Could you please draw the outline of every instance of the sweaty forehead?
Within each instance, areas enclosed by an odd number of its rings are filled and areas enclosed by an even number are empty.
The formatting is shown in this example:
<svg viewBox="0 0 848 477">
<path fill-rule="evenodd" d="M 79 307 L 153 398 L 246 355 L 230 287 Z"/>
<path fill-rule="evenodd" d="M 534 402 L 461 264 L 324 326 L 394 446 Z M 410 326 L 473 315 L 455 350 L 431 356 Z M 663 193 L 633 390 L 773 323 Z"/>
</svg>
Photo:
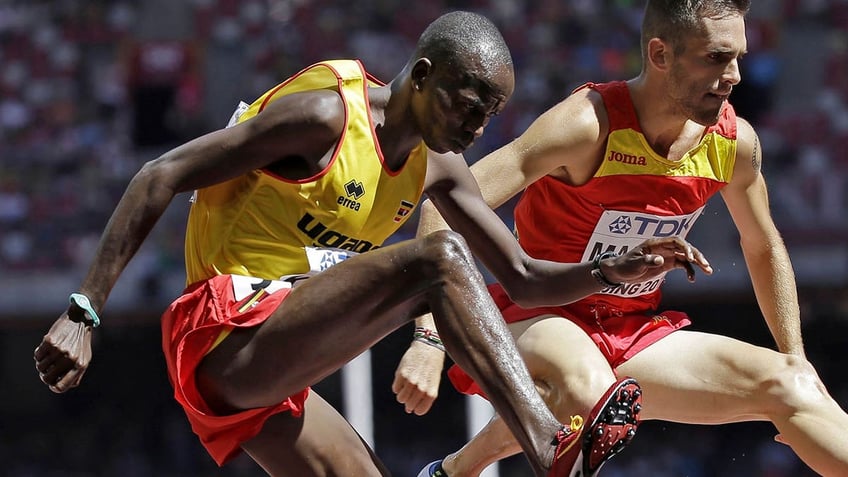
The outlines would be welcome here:
<svg viewBox="0 0 848 477">
<path fill-rule="evenodd" d="M 740 15 L 732 15 L 719 18 L 704 18 L 701 23 L 700 35 L 698 35 L 698 43 L 702 44 L 705 49 L 711 50 L 740 53 L 744 53 L 747 48 L 746 36 L 744 18 Z"/>
<path fill-rule="evenodd" d="M 459 88 L 472 90 L 479 95 L 484 102 L 507 99 L 512 94 L 514 87 L 514 73 L 511 65 L 500 63 L 485 64 L 481 61 L 467 61 L 465 65 L 451 72 L 453 77 L 454 85 Z"/>
</svg>

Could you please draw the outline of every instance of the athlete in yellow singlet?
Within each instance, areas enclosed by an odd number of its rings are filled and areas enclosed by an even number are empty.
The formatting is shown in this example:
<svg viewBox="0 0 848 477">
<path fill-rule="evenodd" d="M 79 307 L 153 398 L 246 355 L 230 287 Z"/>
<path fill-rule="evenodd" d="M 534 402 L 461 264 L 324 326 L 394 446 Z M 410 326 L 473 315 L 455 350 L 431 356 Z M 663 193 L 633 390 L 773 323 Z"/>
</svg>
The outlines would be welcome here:
<svg viewBox="0 0 848 477">
<path fill-rule="evenodd" d="M 394 79 L 384 86 L 371 79 L 356 61 L 328 61 L 309 67 L 235 114 L 232 126 L 190 141 L 145 164 L 134 177 L 108 223 L 88 275 L 34 353 L 41 380 L 57 393 L 78 386 L 91 358 L 91 334 L 113 285 L 176 193 L 194 190 L 186 244 L 187 288 L 162 316 L 163 347 L 175 396 L 210 455 L 221 465 L 244 449 L 267 473 L 277 476 L 385 476 L 389 472 L 345 419 L 310 387 L 422 312 L 433 312 L 435 327 L 420 331 L 419 344 L 441 355 L 441 346 L 479 382 L 520 443 L 536 475 L 568 476 L 576 458 L 569 450 L 580 426 L 562 426 L 541 400 L 475 264 L 472 249 L 520 301 L 531 304 L 568 302 L 599 290 L 598 273 L 617 281 L 642 281 L 677 268 L 710 270 L 702 254 L 678 238 L 645 242 L 621 257 L 598 263 L 562 264 L 531 259 L 521 250 L 501 220 L 485 204 L 461 154 L 504 107 L 513 90 L 513 68 L 508 49 L 494 25 L 480 15 L 454 11 L 435 20 L 423 33 L 410 60 Z M 425 192 L 457 230 L 474 239 L 467 241 L 448 231 L 384 247 L 381 243 L 406 220 Z"/>
<path fill-rule="evenodd" d="M 337 90 L 346 108 L 344 134 L 328 156 L 326 168 L 302 178 L 290 179 L 273 166 L 255 170 L 224 182 L 200 189 L 194 194 L 187 227 L 186 252 L 187 285 L 222 273 L 271 278 L 306 276 L 321 270 L 328 257 L 340 258 L 377 248 L 406 221 L 421 197 L 427 165 L 427 148 L 421 143 L 412 150 L 405 163 L 397 170 L 390 169 L 380 151 L 369 107 L 369 88 L 379 85 L 369 79 L 362 65 L 355 60 L 338 60 L 319 63 L 298 73 L 262 96 L 234 116 L 234 124 L 245 123 L 284 96 L 304 91 Z"/>
</svg>

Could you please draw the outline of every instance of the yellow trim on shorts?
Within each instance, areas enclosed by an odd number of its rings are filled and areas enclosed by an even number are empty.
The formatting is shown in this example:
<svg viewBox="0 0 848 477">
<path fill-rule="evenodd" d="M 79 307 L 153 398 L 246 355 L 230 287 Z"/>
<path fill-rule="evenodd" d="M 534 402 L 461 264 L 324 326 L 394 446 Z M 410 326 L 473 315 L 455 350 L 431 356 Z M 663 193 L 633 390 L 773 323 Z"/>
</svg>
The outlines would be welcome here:
<svg viewBox="0 0 848 477">
<path fill-rule="evenodd" d="M 261 288 L 253 293 L 249 300 L 238 309 L 238 313 L 243 313 L 253 306 L 266 291 L 265 288 Z"/>
<path fill-rule="evenodd" d="M 211 352 L 213 350 L 219 345 L 227 338 L 234 328 L 234 326 L 226 326 L 221 332 L 210 347 L 204 354 L 204 356 Z"/>
</svg>

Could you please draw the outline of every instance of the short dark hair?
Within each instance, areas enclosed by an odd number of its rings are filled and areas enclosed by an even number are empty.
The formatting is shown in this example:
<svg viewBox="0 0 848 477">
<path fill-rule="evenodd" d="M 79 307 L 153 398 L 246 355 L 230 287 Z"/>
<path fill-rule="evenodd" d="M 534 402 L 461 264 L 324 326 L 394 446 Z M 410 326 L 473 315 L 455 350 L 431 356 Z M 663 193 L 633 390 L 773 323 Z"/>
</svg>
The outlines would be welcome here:
<svg viewBox="0 0 848 477">
<path fill-rule="evenodd" d="M 473 59 L 492 72 L 502 67 L 513 68 L 511 55 L 504 39 L 495 24 L 483 15 L 465 11 L 454 11 L 443 15 L 432 22 L 421 35 L 418 41 L 415 53 L 416 57 L 427 57 L 437 63 L 457 68 L 467 64 L 467 60 Z"/>
<path fill-rule="evenodd" d="M 670 43 L 676 53 L 680 54 L 685 46 L 684 37 L 690 32 L 700 30 L 703 18 L 721 18 L 731 15 L 745 15 L 750 8 L 751 0 L 648 0 L 644 13 L 641 36 L 641 44 L 643 55 L 647 53 L 647 42 L 653 38 L 659 38 Z"/>
</svg>

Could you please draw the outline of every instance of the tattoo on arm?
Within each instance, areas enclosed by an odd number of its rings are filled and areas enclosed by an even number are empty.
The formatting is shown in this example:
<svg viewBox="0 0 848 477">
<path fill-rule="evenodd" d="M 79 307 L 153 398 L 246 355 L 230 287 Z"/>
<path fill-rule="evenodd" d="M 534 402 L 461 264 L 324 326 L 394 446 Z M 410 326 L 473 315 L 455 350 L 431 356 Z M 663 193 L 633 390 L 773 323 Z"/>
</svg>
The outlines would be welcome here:
<svg viewBox="0 0 848 477">
<path fill-rule="evenodd" d="M 752 166 L 756 175 L 759 173 L 761 168 L 761 157 L 759 149 L 759 142 L 758 137 L 755 133 L 754 137 L 754 141 L 752 159 Z"/>
</svg>

